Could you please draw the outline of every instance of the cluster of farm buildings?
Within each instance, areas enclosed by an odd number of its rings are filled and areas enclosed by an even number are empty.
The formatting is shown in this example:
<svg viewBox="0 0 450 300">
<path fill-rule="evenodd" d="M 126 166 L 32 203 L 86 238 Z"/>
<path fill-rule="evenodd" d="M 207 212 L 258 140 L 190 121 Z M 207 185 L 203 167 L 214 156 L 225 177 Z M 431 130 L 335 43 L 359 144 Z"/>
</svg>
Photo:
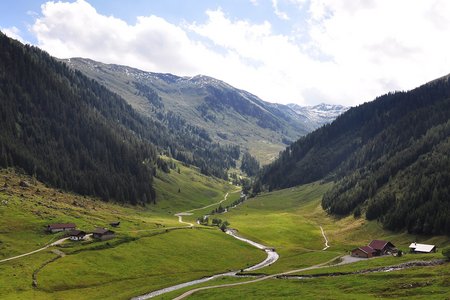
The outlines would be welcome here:
<svg viewBox="0 0 450 300">
<path fill-rule="evenodd" d="M 379 240 L 373 240 L 366 246 L 359 247 L 352 250 L 351 253 L 352 257 L 368 258 L 385 255 L 395 255 L 399 252 L 395 245 L 389 241 Z M 436 252 L 436 245 L 420 244 L 415 242 L 411 243 L 409 247 L 410 253 L 427 253 Z"/>
<path fill-rule="evenodd" d="M 85 239 L 89 234 L 88 232 L 81 230 L 76 229 L 76 224 L 72 223 L 53 223 L 55 224 L 50 224 L 46 226 L 46 231 L 50 233 L 62 232 L 65 231 L 70 240 L 76 241 L 80 241 Z M 93 238 L 99 240 L 107 240 L 111 239 L 115 237 L 115 232 L 107 228 L 97 227 L 91 233 Z M 118 227 L 120 224 L 120 222 L 113 222 L 109 224 L 113 227 Z"/>
</svg>

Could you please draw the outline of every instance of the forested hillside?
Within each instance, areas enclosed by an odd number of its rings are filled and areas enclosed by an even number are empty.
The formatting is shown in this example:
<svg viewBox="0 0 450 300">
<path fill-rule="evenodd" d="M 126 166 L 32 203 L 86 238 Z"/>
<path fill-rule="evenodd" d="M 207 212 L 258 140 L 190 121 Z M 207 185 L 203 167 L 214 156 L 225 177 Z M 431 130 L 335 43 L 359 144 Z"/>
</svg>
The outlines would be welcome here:
<svg viewBox="0 0 450 300">
<path fill-rule="evenodd" d="M 278 160 L 266 167 L 260 177 L 260 182 L 270 189 L 284 188 L 321 179 L 331 179 L 336 181 L 335 186 L 323 197 L 322 207 L 332 214 L 342 215 L 353 213 L 357 216 L 363 212 L 368 219 L 378 219 L 389 229 L 400 230 L 405 228 L 410 232 L 417 233 L 450 234 L 450 160 L 448 154 L 450 150 L 450 83 L 447 76 L 424 85 L 411 91 L 391 93 L 380 97 L 371 102 L 351 109 L 339 117 L 331 124 L 323 127 L 297 141 L 282 152 Z"/>
<path fill-rule="evenodd" d="M 227 169 L 235 166 L 235 161 L 239 158 L 240 150 L 238 146 L 222 146 L 212 141 L 206 133 L 200 131 L 195 136 L 191 133 L 197 129 L 186 125 L 184 121 L 170 114 L 160 114 L 155 121 L 138 113 L 122 98 L 91 79 L 72 69 L 35 47 L 25 46 L 0 33 L 0 167 L 19 167 L 43 181 L 57 187 L 85 194 L 98 196 L 106 200 L 112 199 L 134 203 L 143 203 L 155 201 L 155 196 L 151 184 L 156 166 L 168 171 L 167 163 L 157 157 L 161 153 L 172 156 L 186 163 L 196 165 L 206 174 L 227 178 Z"/>
<path fill-rule="evenodd" d="M 147 130 L 145 122 L 120 98 L 94 82 L 53 59 L 46 53 L 34 47 L 24 46 L 0 33 L 0 158 L 0 167 L 18 167 L 46 182 L 60 188 L 97 196 L 106 200 L 111 199 L 135 203 L 146 203 L 154 200 L 154 192 L 151 185 L 152 181 L 153 166 L 156 160 L 156 148 L 139 138 Z"/>
</svg>

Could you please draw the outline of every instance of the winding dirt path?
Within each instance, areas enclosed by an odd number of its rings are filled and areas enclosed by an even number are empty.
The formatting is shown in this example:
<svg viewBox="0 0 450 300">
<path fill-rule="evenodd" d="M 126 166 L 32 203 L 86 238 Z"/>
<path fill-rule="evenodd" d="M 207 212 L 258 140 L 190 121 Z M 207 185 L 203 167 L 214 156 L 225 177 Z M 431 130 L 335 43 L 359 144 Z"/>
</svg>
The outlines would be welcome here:
<svg viewBox="0 0 450 300">
<path fill-rule="evenodd" d="M 258 282 L 277 277 L 278 276 L 288 275 L 293 273 L 305 271 L 313 269 L 319 268 L 328 264 L 340 256 L 338 256 L 326 262 L 320 264 L 305 268 L 293 270 L 286 272 L 270 275 L 262 277 L 256 279 L 243 282 L 234 283 L 228 284 L 216 285 L 212 286 L 202 287 L 190 290 L 175 298 L 172 300 L 178 300 L 183 299 L 199 291 L 218 288 L 231 287 L 248 284 L 254 283 Z"/>
<path fill-rule="evenodd" d="M 328 243 L 329 243 L 329 242 L 326 236 L 322 227 L 323 226 L 320 226 L 321 232 L 324 238 L 325 242 L 325 247 L 321 250 L 326 250 L 330 247 Z"/>
<path fill-rule="evenodd" d="M 54 246 L 60 244 L 68 239 L 69 239 L 69 237 L 65 237 L 43 247 L 39 249 L 26 253 L 12 257 L 0 260 L 0 263 L 8 261 L 17 259 L 23 257 L 28 256 L 33 254 L 44 250 L 52 246 Z"/>
<path fill-rule="evenodd" d="M 178 217 L 178 222 L 184 224 L 188 225 L 188 227 L 192 227 L 195 225 L 191 223 L 183 221 L 182 217 L 192 215 L 192 212 L 199 210 L 201 210 L 214 206 L 219 205 L 225 201 L 226 201 L 229 194 L 230 193 L 226 193 L 223 199 L 218 202 L 202 207 L 178 213 L 175 214 L 176 217 Z"/>
<path fill-rule="evenodd" d="M 194 209 L 189 210 L 182 213 L 175 214 L 177 215 L 185 213 L 191 213 L 195 211 L 200 210 L 214 206 L 219 204 L 219 205 L 225 201 L 226 201 L 229 194 L 228 192 L 227 192 L 224 197 L 223 199 L 218 202 L 202 207 Z"/>
<path fill-rule="evenodd" d="M 191 215 L 192 215 L 192 213 L 188 213 L 184 212 L 185 213 L 178 213 L 174 215 L 178 217 L 178 222 L 184 224 L 188 225 L 188 227 L 192 227 L 195 225 L 193 224 L 192 223 L 183 221 L 182 217 L 184 216 Z"/>
</svg>

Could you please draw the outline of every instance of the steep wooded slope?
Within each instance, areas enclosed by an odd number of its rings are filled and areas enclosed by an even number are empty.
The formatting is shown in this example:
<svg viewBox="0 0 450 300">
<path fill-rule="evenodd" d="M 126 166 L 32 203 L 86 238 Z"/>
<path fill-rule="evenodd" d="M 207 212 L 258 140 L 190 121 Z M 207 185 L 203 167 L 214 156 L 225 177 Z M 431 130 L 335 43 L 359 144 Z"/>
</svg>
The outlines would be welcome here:
<svg viewBox="0 0 450 300">
<path fill-rule="evenodd" d="M 156 159 L 156 148 L 138 137 L 146 132 L 147 124 L 132 108 L 116 95 L 77 72 L 73 71 L 44 52 L 34 47 L 24 46 L 0 33 L 0 167 L 18 167 L 46 182 L 60 188 L 101 197 L 106 200 L 113 199 L 120 201 L 136 203 L 145 203 L 154 200 L 154 192 L 152 188 L 152 169 Z"/>
<path fill-rule="evenodd" d="M 447 76 L 410 91 L 391 93 L 380 97 L 373 101 L 351 109 L 336 119 L 332 124 L 325 126 L 302 138 L 287 148 L 274 163 L 265 168 L 260 178 L 261 183 L 271 189 L 283 188 L 327 178 L 337 180 L 336 185 L 324 197 L 322 203 L 324 209 L 334 214 L 342 214 L 366 212 L 366 217 L 370 219 L 378 218 L 390 229 L 400 229 L 407 228 L 410 232 L 421 233 L 450 233 L 450 161 L 448 155 L 450 151 L 450 83 Z"/>
<path fill-rule="evenodd" d="M 166 163 L 156 158 L 156 152 L 162 152 L 184 162 L 199 167 L 204 174 L 227 178 L 227 169 L 235 167 L 241 151 L 238 146 L 220 145 L 212 140 L 206 131 L 191 125 L 172 113 L 161 113 L 154 120 L 136 112 L 124 99 L 91 79 L 59 62 L 37 48 L 26 46 L 2 36 L 2 59 L 1 63 L 2 97 L 2 112 L 6 117 L 2 119 L 5 129 L 2 133 L 2 166 L 20 166 L 30 173 L 38 173 L 41 179 L 63 188 L 74 189 L 81 193 L 93 193 L 106 199 L 113 198 L 125 198 L 131 201 L 149 200 L 150 195 L 134 197 L 133 186 L 128 185 L 125 192 L 116 194 L 115 190 L 119 185 L 106 175 L 116 170 L 108 164 L 128 164 L 126 155 L 121 152 L 124 145 L 128 145 L 136 151 L 140 151 L 141 144 L 152 145 L 148 160 L 146 152 L 129 154 L 137 165 L 132 170 L 141 169 L 143 161 L 149 171 L 156 166 L 168 169 Z M 108 185 L 100 187 L 87 177 L 71 174 L 79 169 L 93 171 L 90 176 L 108 178 Z M 148 98 L 155 101 L 159 100 L 157 95 L 147 94 Z M 47 162 L 43 153 L 50 154 L 51 161 Z M 108 144 L 118 143 L 118 149 Z M 104 163 L 103 168 L 98 164 L 97 159 Z M 93 148 L 85 153 L 83 147 Z M 130 171 L 136 176 L 140 176 L 137 171 Z M 121 179 L 125 187 L 126 176 Z M 26 127 L 26 136 L 21 134 Z"/>
</svg>

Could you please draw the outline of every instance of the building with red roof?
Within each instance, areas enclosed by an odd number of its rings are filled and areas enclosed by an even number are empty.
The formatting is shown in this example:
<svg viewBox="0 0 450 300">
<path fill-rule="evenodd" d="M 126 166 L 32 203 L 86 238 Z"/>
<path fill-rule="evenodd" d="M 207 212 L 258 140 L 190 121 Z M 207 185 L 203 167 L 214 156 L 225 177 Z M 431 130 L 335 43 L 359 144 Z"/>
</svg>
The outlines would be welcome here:
<svg viewBox="0 0 450 300">
<path fill-rule="evenodd" d="M 354 257 L 369 258 L 371 257 L 384 255 L 393 253 L 397 252 L 397 250 L 393 244 L 391 242 L 382 240 L 374 240 L 370 242 L 368 246 L 363 246 L 352 250 L 351 255 Z"/>
</svg>

